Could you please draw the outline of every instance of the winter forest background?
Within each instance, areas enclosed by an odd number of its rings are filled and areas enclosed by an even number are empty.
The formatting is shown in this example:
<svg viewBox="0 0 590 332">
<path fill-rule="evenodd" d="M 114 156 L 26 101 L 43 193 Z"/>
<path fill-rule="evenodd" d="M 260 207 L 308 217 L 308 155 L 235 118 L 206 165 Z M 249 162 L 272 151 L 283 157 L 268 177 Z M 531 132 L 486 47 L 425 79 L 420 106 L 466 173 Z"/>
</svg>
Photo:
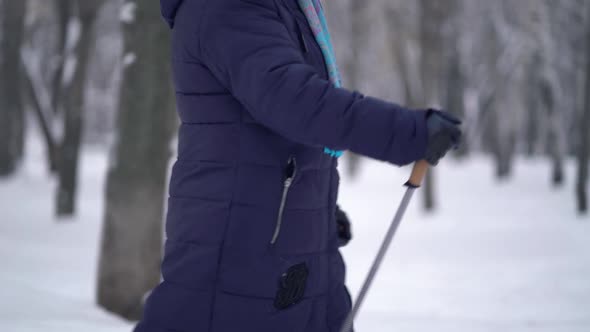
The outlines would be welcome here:
<svg viewBox="0 0 590 332">
<path fill-rule="evenodd" d="M 427 182 L 404 223 L 357 324 L 363 331 L 590 331 L 590 220 L 588 216 L 588 169 L 590 149 L 590 0 L 326 0 L 325 5 L 346 87 L 413 107 L 438 106 L 464 118 L 465 144 L 428 175 Z M 0 281 L 0 331 L 129 331 L 140 316 L 143 299 L 159 281 L 168 170 L 175 157 L 177 123 L 168 65 L 168 29 L 159 17 L 158 1 L 107 0 L 0 0 Z M 348 154 L 341 163 L 342 185 L 339 202 L 352 218 L 355 238 L 344 251 L 352 294 L 356 294 L 400 198 L 407 171 Z"/>
</svg>

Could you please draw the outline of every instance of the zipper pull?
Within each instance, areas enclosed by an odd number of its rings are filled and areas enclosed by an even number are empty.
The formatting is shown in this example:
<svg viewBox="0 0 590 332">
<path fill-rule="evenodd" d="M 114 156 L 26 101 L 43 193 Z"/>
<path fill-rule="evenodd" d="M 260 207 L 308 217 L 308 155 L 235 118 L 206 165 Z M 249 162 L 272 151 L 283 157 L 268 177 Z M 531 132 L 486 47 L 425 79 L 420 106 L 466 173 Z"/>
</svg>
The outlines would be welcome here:
<svg viewBox="0 0 590 332">
<path fill-rule="evenodd" d="M 285 174 L 284 187 L 282 193 L 279 209 L 275 228 L 270 244 L 273 245 L 275 244 L 280 233 L 282 225 L 285 206 L 290 187 L 292 184 L 297 172 L 295 158 L 291 157 L 288 162 L 287 166 L 285 170 Z"/>
<path fill-rule="evenodd" d="M 287 188 L 289 188 L 291 184 L 293 179 L 291 178 L 287 178 L 284 183 L 284 187 Z"/>
<path fill-rule="evenodd" d="M 296 162 L 294 157 L 290 157 L 292 158 L 289 158 L 287 165 L 285 169 L 285 179 L 288 180 L 292 181 L 295 177 L 297 171 L 296 166 Z"/>
</svg>

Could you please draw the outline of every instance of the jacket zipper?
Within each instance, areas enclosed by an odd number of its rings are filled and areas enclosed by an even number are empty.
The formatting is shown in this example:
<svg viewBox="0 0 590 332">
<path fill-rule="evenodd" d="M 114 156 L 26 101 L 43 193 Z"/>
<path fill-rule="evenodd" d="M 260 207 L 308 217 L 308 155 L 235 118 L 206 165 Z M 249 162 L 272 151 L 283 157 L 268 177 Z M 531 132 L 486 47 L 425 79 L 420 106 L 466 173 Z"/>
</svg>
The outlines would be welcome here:
<svg viewBox="0 0 590 332">
<path fill-rule="evenodd" d="M 274 245 L 276 242 L 280 233 L 282 225 L 284 211 L 288 194 L 296 174 L 296 161 L 294 157 L 291 157 L 288 162 L 286 170 L 286 177 L 283 183 L 283 188 L 281 200 L 275 228 L 270 244 Z"/>
</svg>

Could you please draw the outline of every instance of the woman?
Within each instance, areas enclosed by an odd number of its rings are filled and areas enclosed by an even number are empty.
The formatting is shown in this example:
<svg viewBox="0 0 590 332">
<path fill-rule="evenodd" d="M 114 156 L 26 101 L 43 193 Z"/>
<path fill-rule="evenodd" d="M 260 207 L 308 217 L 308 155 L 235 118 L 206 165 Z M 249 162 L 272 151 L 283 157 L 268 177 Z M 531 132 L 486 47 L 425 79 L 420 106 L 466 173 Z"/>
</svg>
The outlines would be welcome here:
<svg viewBox="0 0 590 332">
<path fill-rule="evenodd" d="M 394 104 L 340 88 L 340 81 L 321 5 L 315 0 L 161 0 L 162 12 L 173 31 L 173 71 L 180 122 L 178 158 L 171 179 L 165 255 L 162 267 L 163 281 L 148 298 L 143 319 L 136 328 L 137 332 L 266 331 L 320 332 L 338 331 L 352 303 L 345 286 L 345 268 L 338 249 L 340 240 L 336 217 L 338 183 L 337 160 L 344 149 L 397 165 L 403 165 L 425 158 L 434 165 L 459 139 L 458 121 L 442 112 L 408 110 Z"/>
</svg>

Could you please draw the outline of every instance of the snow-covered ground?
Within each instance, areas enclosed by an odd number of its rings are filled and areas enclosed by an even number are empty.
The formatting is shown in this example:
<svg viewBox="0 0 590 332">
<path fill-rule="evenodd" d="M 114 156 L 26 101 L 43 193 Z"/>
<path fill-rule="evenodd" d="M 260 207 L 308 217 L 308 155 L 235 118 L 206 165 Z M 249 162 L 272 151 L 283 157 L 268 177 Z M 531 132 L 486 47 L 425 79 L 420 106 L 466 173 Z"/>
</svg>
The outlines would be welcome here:
<svg viewBox="0 0 590 332">
<path fill-rule="evenodd" d="M 499 184 L 494 181 L 492 162 L 481 159 L 464 163 L 445 162 L 436 172 L 437 196 L 441 205 L 441 211 L 433 216 L 420 212 L 421 196 L 419 192 L 400 228 L 384 264 L 364 306 L 357 325 L 360 331 L 447 332 L 467 331 L 471 332 L 496 331 L 510 332 L 543 331 L 575 332 L 590 331 L 590 219 L 576 216 L 571 180 L 560 190 L 552 190 L 548 184 L 550 170 L 546 162 L 519 161 L 513 181 Z M 404 182 L 407 172 L 396 170 L 382 164 L 371 163 L 356 182 L 343 181 L 340 200 L 354 222 L 356 239 L 344 250 L 349 270 L 348 280 L 353 294 L 357 292 L 404 191 L 399 185 Z M 568 175 L 574 174 L 573 168 L 568 168 Z"/>
<path fill-rule="evenodd" d="M 575 215 L 571 180 L 562 190 L 552 190 L 548 184 L 549 168 L 541 161 L 520 161 L 517 165 L 515 179 L 499 185 L 493 181 L 491 163 L 482 158 L 462 163 L 448 161 L 437 170 L 437 195 L 442 207 L 438 213 L 431 216 L 420 211 L 421 195 L 417 193 L 358 319 L 357 330 L 363 332 L 399 331 L 404 332 L 481 332 L 485 331 L 522 332 L 533 331 L 590 332 L 590 220 Z M 106 157 L 104 151 L 88 150 L 83 154 L 79 208 L 80 214 L 75 220 L 57 222 L 52 217 L 53 182 L 48 179 L 40 146 L 32 144 L 23 169 L 15 178 L 0 181 L 0 332 L 116 332 L 131 331 L 132 325 L 106 313 L 94 305 L 94 290 Z M 362 175 L 354 182 L 343 175 L 340 202 L 353 221 L 355 238 L 344 251 L 349 267 L 348 278 L 352 293 L 356 294 L 404 190 L 401 186 L 409 170 L 372 162 L 364 165 Z M 569 166 L 568 175 L 574 174 Z"/>
<path fill-rule="evenodd" d="M 0 332 L 130 332 L 132 325 L 114 317 L 99 309 L 94 303 L 94 289 L 102 212 L 103 182 L 106 165 L 106 157 L 103 151 L 88 152 L 83 155 L 80 185 L 79 216 L 73 220 L 57 221 L 52 217 L 53 211 L 54 182 L 47 175 L 41 143 L 28 144 L 29 155 L 20 174 L 10 180 L 0 180 Z"/>
</svg>

